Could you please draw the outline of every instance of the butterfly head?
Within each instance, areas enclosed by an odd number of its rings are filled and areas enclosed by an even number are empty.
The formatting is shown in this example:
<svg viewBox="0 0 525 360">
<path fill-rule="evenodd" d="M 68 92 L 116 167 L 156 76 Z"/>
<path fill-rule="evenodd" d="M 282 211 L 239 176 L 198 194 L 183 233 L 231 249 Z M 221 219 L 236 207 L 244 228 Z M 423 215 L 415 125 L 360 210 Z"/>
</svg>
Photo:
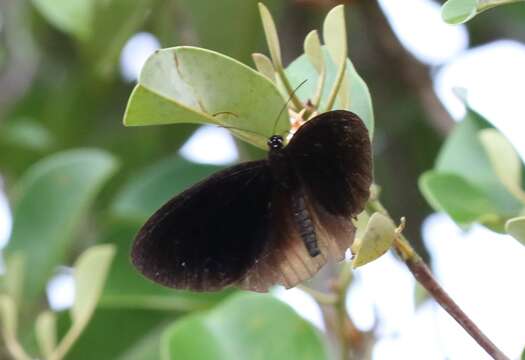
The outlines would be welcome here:
<svg viewBox="0 0 525 360">
<path fill-rule="evenodd" d="M 283 146 L 284 141 L 282 136 L 278 135 L 273 135 L 268 139 L 267 144 L 269 146 L 270 150 L 278 150 L 282 149 L 284 145 Z"/>
</svg>

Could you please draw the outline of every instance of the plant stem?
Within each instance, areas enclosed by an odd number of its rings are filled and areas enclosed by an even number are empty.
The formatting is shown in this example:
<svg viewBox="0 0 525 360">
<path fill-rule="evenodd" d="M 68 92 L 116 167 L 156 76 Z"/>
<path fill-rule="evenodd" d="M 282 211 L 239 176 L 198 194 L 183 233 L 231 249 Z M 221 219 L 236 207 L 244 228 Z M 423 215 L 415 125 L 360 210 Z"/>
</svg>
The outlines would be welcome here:
<svg viewBox="0 0 525 360">
<path fill-rule="evenodd" d="M 423 286 L 439 305 L 453 317 L 464 329 L 493 359 L 500 360 L 510 360 L 479 328 L 454 301 L 439 284 L 428 267 L 413 248 L 405 237 L 401 234 L 394 242 L 394 248 L 403 260 L 418 282 Z M 387 211 L 378 200 L 373 200 L 368 203 L 368 210 L 377 211 L 389 216 Z"/>
</svg>

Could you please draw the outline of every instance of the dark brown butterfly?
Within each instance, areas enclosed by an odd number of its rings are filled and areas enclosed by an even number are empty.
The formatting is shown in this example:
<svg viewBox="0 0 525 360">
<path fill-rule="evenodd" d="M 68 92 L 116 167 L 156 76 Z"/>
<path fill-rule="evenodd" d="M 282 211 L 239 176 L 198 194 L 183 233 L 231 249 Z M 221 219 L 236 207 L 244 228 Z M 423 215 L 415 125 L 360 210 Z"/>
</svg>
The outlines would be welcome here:
<svg viewBox="0 0 525 360">
<path fill-rule="evenodd" d="M 284 148 L 282 136 L 274 135 L 268 140 L 269 154 L 268 159 L 243 163 L 215 174 L 174 197 L 157 211 L 139 231 L 132 249 L 132 263 L 148 278 L 167 287 L 200 291 L 216 291 L 229 285 L 260 292 L 267 291 L 272 285 L 281 284 L 289 288 L 313 276 L 328 260 L 341 261 L 353 241 L 355 229 L 351 219 L 362 211 L 368 198 L 372 177 L 371 146 L 367 129 L 356 114 L 346 111 L 331 111 L 317 116 L 300 127 L 288 145 Z"/>
</svg>

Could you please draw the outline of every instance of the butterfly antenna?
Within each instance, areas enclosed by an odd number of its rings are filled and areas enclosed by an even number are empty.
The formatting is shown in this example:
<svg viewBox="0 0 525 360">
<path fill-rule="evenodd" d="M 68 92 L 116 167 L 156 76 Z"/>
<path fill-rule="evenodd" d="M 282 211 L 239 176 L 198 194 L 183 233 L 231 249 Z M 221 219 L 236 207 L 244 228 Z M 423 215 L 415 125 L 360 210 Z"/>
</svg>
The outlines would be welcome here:
<svg viewBox="0 0 525 360">
<path fill-rule="evenodd" d="M 284 105 L 281 109 L 277 117 L 272 130 L 272 134 L 275 134 L 275 131 L 280 117 L 285 109 L 287 109 L 289 103 L 300 87 L 307 82 L 307 79 L 306 79 L 303 81 L 293 90 L 288 99 Z"/>
<path fill-rule="evenodd" d="M 266 136 L 254 131 L 231 126 L 217 125 L 218 127 L 228 129 L 232 129 L 247 132 L 257 135 L 264 138 L 264 139 L 268 138 Z"/>
</svg>

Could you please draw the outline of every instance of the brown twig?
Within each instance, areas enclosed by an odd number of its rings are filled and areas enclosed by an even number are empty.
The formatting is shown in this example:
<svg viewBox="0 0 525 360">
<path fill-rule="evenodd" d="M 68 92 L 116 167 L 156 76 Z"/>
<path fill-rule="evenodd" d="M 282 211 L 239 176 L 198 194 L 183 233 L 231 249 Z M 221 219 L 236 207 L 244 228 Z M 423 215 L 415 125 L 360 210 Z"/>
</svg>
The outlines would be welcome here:
<svg viewBox="0 0 525 360">
<path fill-rule="evenodd" d="M 429 268 L 413 248 L 404 236 L 401 234 L 394 242 L 394 247 L 396 251 L 403 260 L 418 282 L 423 286 L 439 305 L 453 317 L 476 342 L 495 360 L 510 360 L 479 328 L 454 301 L 439 284 Z M 380 212 L 389 217 L 389 215 L 387 211 L 378 200 L 371 200 L 368 205 L 368 210 Z"/>
</svg>

